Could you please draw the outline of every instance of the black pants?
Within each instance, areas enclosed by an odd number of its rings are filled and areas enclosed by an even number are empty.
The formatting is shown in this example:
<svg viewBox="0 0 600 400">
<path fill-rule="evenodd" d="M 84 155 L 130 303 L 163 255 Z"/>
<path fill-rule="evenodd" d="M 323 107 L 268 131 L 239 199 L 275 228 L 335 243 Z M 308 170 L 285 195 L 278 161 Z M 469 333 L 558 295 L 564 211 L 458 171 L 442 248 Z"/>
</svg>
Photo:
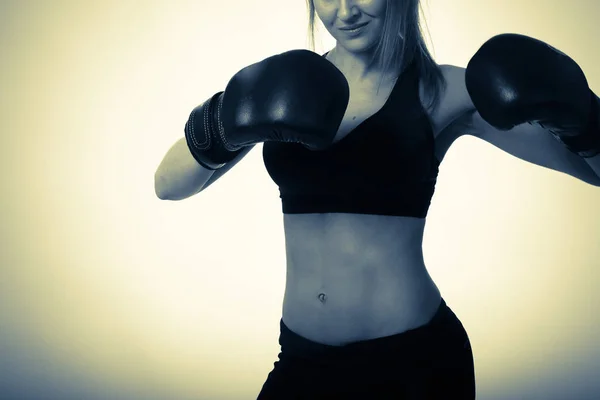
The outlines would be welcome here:
<svg viewBox="0 0 600 400">
<path fill-rule="evenodd" d="M 454 313 L 442 300 L 439 308 L 432 320 L 424 326 L 395 335 L 338 346 L 325 345 L 313 342 L 292 332 L 281 320 L 281 331 L 279 341 L 282 350 L 259 395 L 257 400 L 272 400 L 363 399 L 367 400 L 396 399 L 423 400 L 427 399 L 464 400 L 475 400 L 475 384 L 473 356 L 467 333 Z"/>
</svg>

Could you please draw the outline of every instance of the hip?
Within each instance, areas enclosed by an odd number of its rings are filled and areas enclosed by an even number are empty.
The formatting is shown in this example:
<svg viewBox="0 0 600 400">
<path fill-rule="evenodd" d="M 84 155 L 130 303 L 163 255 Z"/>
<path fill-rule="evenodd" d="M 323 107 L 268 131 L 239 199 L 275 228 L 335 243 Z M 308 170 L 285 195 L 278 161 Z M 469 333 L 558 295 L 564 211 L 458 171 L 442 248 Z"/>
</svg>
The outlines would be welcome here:
<svg viewBox="0 0 600 400">
<path fill-rule="evenodd" d="M 365 394 L 365 398 L 424 399 L 473 399 L 475 395 L 475 378 L 472 352 L 468 336 L 461 323 L 442 298 L 428 323 L 417 328 L 393 335 L 336 346 L 318 343 L 304 337 L 291 329 L 281 320 L 279 341 L 281 348 L 278 360 L 264 385 L 259 399 L 295 398 L 299 399 L 342 398 L 347 394 Z M 297 397 L 288 397 L 292 392 Z"/>
</svg>

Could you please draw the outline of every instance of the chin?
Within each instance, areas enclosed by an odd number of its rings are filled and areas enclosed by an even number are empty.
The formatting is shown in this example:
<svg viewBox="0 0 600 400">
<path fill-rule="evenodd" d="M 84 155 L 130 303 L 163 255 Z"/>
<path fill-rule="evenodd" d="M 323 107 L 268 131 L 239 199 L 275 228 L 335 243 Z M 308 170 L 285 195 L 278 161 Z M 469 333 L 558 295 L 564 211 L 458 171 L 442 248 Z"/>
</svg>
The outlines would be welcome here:
<svg viewBox="0 0 600 400">
<path fill-rule="evenodd" d="M 344 40 L 337 42 L 349 52 L 354 53 L 363 53 L 368 52 L 374 49 L 377 43 L 373 41 L 366 38 L 357 38 L 350 40 Z"/>
</svg>

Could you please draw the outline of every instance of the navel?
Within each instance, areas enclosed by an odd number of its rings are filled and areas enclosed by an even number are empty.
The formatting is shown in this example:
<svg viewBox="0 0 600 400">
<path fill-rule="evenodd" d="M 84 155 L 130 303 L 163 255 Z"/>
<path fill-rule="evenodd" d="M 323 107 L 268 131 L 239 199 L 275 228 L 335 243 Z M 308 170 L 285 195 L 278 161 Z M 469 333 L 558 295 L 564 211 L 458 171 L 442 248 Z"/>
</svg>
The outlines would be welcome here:
<svg viewBox="0 0 600 400">
<path fill-rule="evenodd" d="M 327 297 L 326 294 L 322 293 L 321 292 L 318 296 L 319 301 L 323 304 L 327 301 Z"/>
</svg>

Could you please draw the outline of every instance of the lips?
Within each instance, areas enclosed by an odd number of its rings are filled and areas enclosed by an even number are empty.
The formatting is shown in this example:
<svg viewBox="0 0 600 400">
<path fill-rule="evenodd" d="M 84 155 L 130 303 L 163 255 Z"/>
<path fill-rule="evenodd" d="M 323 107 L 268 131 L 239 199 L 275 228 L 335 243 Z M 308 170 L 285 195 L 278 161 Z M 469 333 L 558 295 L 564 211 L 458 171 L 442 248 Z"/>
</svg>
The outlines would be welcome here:
<svg viewBox="0 0 600 400">
<path fill-rule="evenodd" d="M 349 26 L 339 28 L 340 30 L 345 31 L 349 31 L 356 30 L 365 26 L 369 23 L 368 22 L 364 22 L 366 23 L 357 24 Z"/>
</svg>

